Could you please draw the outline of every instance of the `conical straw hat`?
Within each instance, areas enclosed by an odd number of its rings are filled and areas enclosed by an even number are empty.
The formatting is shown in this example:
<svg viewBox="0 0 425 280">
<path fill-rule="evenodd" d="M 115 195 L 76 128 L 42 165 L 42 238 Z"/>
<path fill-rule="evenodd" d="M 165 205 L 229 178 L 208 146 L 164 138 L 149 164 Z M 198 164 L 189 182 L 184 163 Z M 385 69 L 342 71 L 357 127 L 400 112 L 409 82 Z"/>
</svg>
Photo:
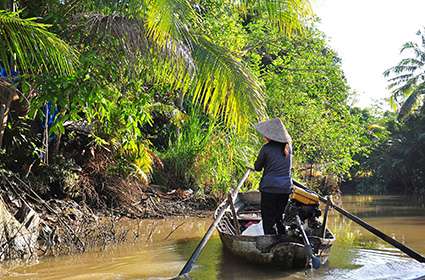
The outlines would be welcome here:
<svg viewBox="0 0 425 280">
<path fill-rule="evenodd" d="M 284 143 L 288 143 L 292 141 L 291 137 L 282 122 L 279 118 L 275 118 L 262 122 L 258 123 L 255 128 L 261 134 L 267 138 L 274 141 Z"/>
</svg>

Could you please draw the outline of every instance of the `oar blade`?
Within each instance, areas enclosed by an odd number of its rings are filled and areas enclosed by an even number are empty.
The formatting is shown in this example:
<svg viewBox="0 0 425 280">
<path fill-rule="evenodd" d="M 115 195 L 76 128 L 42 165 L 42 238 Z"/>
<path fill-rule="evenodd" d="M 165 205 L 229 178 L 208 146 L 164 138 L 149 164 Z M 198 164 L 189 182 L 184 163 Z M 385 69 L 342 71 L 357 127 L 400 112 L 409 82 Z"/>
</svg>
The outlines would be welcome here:
<svg viewBox="0 0 425 280">
<path fill-rule="evenodd" d="M 304 247 L 305 252 L 309 259 L 311 259 L 311 264 L 314 269 L 316 269 L 320 268 L 321 264 L 320 258 L 316 256 L 313 252 L 312 246 L 308 244 L 307 243 Z"/>
<path fill-rule="evenodd" d="M 315 269 L 319 269 L 321 265 L 321 262 L 319 257 L 312 255 L 311 259 L 312 261 L 312 267 Z"/>
</svg>

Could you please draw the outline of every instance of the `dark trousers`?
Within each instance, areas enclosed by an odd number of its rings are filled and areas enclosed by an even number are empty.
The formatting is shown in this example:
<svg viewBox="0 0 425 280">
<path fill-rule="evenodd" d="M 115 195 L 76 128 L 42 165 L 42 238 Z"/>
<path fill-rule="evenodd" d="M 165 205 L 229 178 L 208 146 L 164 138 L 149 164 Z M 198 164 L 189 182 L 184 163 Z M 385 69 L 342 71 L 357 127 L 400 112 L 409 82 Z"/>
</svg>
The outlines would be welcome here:
<svg viewBox="0 0 425 280">
<path fill-rule="evenodd" d="M 285 229 L 283 223 L 282 216 L 284 212 L 289 198 L 289 194 L 269 193 L 265 192 L 261 192 L 261 213 L 263 225 L 264 234 L 276 234 L 274 227 L 275 224 L 279 234 L 285 234 Z"/>
</svg>

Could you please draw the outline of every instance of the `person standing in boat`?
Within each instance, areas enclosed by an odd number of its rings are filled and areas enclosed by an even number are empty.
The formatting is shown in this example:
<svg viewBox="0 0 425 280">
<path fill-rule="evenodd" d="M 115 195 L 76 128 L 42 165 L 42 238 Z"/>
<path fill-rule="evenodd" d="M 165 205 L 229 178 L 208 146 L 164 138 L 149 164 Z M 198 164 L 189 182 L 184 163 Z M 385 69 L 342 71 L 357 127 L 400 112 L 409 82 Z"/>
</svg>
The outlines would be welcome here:
<svg viewBox="0 0 425 280">
<path fill-rule="evenodd" d="M 279 118 L 275 118 L 257 124 L 256 129 L 265 139 L 267 143 L 262 146 L 254 165 L 255 170 L 259 171 L 263 170 L 263 174 L 260 182 L 261 202 L 261 212 L 264 234 L 276 234 L 275 225 L 277 229 L 277 234 L 285 234 L 285 228 L 283 224 L 282 216 L 288 201 L 291 192 L 292 180 L 291 176 L 292 158 L 291 138 L 285 127 Z"/>
</svg>

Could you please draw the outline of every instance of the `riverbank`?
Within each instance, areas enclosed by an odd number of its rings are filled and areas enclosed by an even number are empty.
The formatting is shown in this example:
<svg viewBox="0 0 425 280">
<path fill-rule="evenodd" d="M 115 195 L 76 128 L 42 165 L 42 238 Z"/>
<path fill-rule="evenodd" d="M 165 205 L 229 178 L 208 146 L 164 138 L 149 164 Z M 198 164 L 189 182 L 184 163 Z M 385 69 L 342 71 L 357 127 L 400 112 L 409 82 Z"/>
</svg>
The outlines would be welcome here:
<svg viewBox="0 0 425 280">
<path fill-rule="evenodd" d="M 82 279 L 143 279 L 170 278 L 176 276 L 182 268 L 210 224 L 211 219 L 209 215 L 205 218 L 176 218 L 132 220 L 122 220 L 117 224 L 131 230 L 126 242 L 105 248 L 96 248 L 82 254 L 42 259 L 37 263 L 2 266 L 0 270 L 0 278 L 10 280 L 33 279 L 65 279 L 69 280 Z M 203 251 L 191 274 L 191 279 L 273 279 L 277 280 L 310 279 L 324 280 L 345 279 L 349 280 L 366 279 L 415 279 L 423 275 L 425 267 L 384 243 L 376 242 L 376 238 L 349 221 L 345 221 L 334 210 L 329 217 L 329 226 L 338 237 L 333 247 L 328 264 L 315 271 L 284 271 L 277 269 L 257 267 L 241 261 L 222 249 L 222 244 L 217 234 L 214 234 Z M 412 204 L 402 206 L 405 198 L 389 196 L 343 196 L 343 204 L 346 209 L 393 236 L 421 253 L 425 253 L 425 245 L 422 238 L 425 233 L 423 208 Z M 135 239 L 133 233 L 137 231 L 141 228 L 139 236 Z"/>
<path fill-rule="evenodd" d="M 144 229 L 139 227 L 137 231 L 122 226 L 122 220 L 155 219 L 162 219 L 166 217 L 189 216 L 194 217 L 205 216 L 206 211 L 214 209 L 216 202 L 212 196 L 200 196 L 190 189 L 185 190 L 179 189 L 168 190 L 164 187 L 156 185 L 146 185 L 136 178 L 131 177 L 111 179 L 105 172 L 101 188 L 94 188 L 90 198 L 81 199 L 81 195 L 74 198 L 68 194 L 58 195 L 57 184 L 43 185 L 40 178 L 26 178 L 18 174 L 1 169 L 0 175 L 1 193 L 0 208 L 0 221 L 2 225 L 0 232 L 0 243 L 2 247 L 0 261 L 14 260 L 31 261 L 41 257 L 61 255 L 87 251 L 93 248 L 103 248 L 110 245 L 124 242 L 128 240 L 129 236 L 138 237 Z M 74 180 L 79 181 L 88 179 L 82 172 L 78 177 L 73 176 Z M 60 186 L 65 191 L 67 186 Z M 114 185 L 110 182 L 120 182 Z M 96 197 L 95 204 L 92 197 Z"/>
</svg>

